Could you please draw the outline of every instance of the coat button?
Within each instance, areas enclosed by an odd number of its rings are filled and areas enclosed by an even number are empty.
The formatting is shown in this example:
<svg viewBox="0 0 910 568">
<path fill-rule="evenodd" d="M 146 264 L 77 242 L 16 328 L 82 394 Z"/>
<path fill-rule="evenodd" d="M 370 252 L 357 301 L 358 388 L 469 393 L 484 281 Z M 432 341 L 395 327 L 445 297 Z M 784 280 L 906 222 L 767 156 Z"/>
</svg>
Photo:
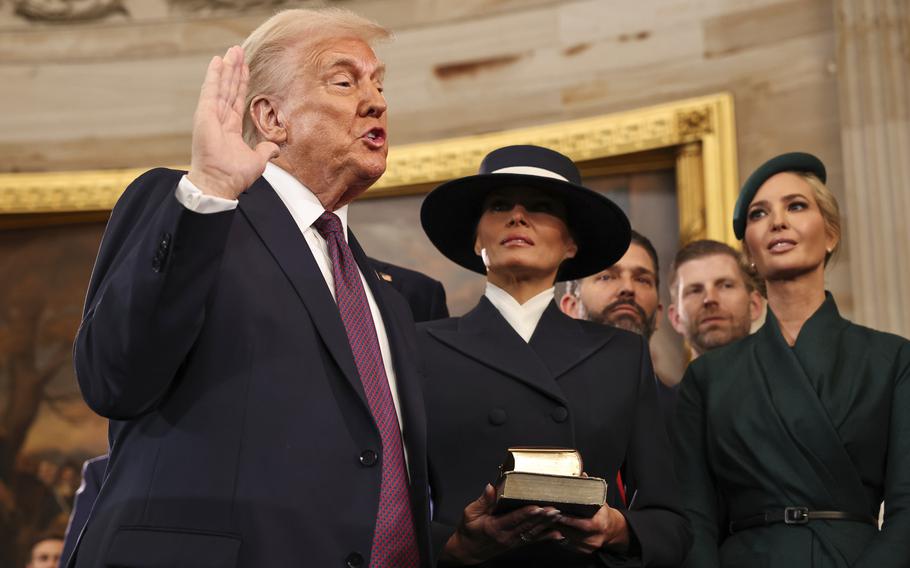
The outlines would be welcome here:
<svg viewBox="0 0 910 568">
<path fill-rule="evenodd" d="M 555 422 L 559 422 L 560 423 L 565 422 L 569 414 L 568 409 L 562 406 L 560 406 L 555 408 L 551 414 L 551 416 Z"/>
<path fill-rule="evenodd" d="M 504 409 L 500 408 L 495 408 L 489 412 L 488 420 L 491 424 L 496 426 L 504 424 L 507 420 L 507 415 Z"/>
<path fill-rule="evenodd" d="M 372 450 L 365 450 L 359 455 L 359 460 L 362 465 L 369 467 L 374 465 L 378 462 L 378 457 L 376 452 Z"/>
<path fill-rule="evenodd" d="M 362 556 L 358 553 L 351 553 L 346 557 L 345 566 L 348 568 L 359 568 L 363 566 L 364 560 Z"/>
</svg>

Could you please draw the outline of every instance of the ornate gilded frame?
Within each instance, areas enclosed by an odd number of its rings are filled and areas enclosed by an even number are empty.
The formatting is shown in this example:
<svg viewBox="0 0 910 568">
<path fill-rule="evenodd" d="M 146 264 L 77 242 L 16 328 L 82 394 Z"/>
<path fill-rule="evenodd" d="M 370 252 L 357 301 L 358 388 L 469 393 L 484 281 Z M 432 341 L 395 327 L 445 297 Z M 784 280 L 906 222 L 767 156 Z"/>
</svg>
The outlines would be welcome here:
<svg viewBox="0 0 910 568">
<path fill-rule="evenodd" d="M 738 189 L 735 130 L 732 94 L 720 93 L 630 111 L 488 134 L 391 147 L 387 173 L 366 193 L 365 197 L 383 197 L 419 193 L 444 180 L 475 173 L 483 156 L 492 149 L 511 144 L 533 143 L 558 150 L 582 165 L 583 174 L 595 170 L 602 172 L 622 171 L 623 165 L 640 170 L 659 165 L 675 166 L 681 238 L 682 243 L 697 238 L 710 238 L 735 243 L 730 220 Z M 110 210 L 125 187 L 142 169 L 0 174 L 0 227 L 17 226 L 37 217 L 71 219 L 94 217 Z"/>
</svg>

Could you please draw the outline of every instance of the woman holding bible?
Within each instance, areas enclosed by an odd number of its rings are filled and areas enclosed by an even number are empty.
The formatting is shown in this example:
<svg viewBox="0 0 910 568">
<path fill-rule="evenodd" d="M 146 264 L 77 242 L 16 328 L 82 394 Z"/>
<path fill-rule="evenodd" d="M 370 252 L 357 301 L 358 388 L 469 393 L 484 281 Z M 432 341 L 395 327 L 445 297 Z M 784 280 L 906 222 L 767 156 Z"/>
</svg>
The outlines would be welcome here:
<svg viewBox="0 0 910 568">
<path fill-rule="evenodd" d="M 734 231 L 767 288 L 768 312 L 764 326 L 753 335 L 699 357 L 690 365 L 682 382 L 673 432 L 684 504 L 696 538 L 686 567 L 747 567 L 792 566 L 825 568 L 910 566 L 910 341 L 856 325 L 842 318 L 832 295 L 824 290 L 825 266 L 841 241 L 840 219 L 836 200 L 825 186 L 825 167 L 814 155 L 790 152 L 767 161 L 745 182 L 734 212 Z M 883 499 L 886 507 L 881 531 L 876 520 Z"/>
<path fill-rule="evenodd" d="M 554 303 L 553 286 L 557 279 L 577 279 L 600 271 L 621 257 L 629 245 L 630 229 L 626 215 L 607 198 L 582 186 L 578 169 L 565 155 L 537 146 L 512 146 L 493 151 L 482 162 L 479 174 L 447 182 L 430 193 L 422 205 L 421 220 L 428 237 L 443 254 L 464 268 L 487 275 L 486 291 L 475 308 L 463 316 L 419 325 L 418 338 L 423 358 L 428 424 L 428 453 L 434 511 L 433 529 L 440 565 L 591 567 L 640 565 L 675 566 L 682 562 L 690 541 L 689 529 L 681 513 L 666 434 L 657 404 L 655 383 L 647 344 L 639 335 L 565 316 Z M 491 485 L 509 446 L 543 446 L 576 448 L 583 457 L 586 474 L 612 480 L 622 465 L 639 492 L 629 511 L 604 506 L 591 518 L 574 518 L 552 507 L 527 506 L 509 513 L 494 515 L 495 494 Z"/>
</svg>

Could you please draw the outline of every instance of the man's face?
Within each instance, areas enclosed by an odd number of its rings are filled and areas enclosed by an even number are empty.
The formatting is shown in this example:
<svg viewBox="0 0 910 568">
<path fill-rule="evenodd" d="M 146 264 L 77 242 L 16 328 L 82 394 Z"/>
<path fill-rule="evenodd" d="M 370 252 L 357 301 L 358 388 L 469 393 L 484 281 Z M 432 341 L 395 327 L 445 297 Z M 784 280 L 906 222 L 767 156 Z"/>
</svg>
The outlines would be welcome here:
<svg viewBox="0 0 910 568">
<path fill-rule="evenodd" d="M 64 544 L 62 540 L 56 539 L 47 539 L 39 542 L 32 548 L 30 561 L 26 568 L 57 568 L 60 560 Z"/>
<path fill-rule="evenodd" d="M 669 318 L 675 330 L 684 336 L 697 355 L 744 337 L 749 334 L 752 322 L 760 315 L 761 301 L 757 292 L 749 292 L 740 269 L 735 259 L 725 254 L 715 254 L 687 261 L 677 268 L 676 296 L 669 310 Z"/>
<path fill-rule="evenodd" d="M 278 119 L 287 138 L 279 144 L 281 154 L 275 163 L 288 170 L 317 195 L 329 188 L 337 187 L 340 179 L 351 189 L 340 197 L 336 207 L 346 204 L 377 180 L 385 171 L 388 148 L 386 104 L 383 94 L 384 67 L 366 42 L 351 38 L 334 38 L 320 42 L 310 49 L 299 48 L 288 56 L 295 63 L 289 71 L 297 73 L 285 96 L 278 106 Z"/>
<path fill-rule="evenodd" d="M 646 249 L 633 242 L 624 256 L 610 268 L 582 280 L 578 300 L 575 305 L 575 313 L 566 312 L 575 317 L 610 325 L 638 333 L 649 339 L 654 332 L 660 308 L 657 286 L 657 276 L 654 264 Z"/>
</svg>

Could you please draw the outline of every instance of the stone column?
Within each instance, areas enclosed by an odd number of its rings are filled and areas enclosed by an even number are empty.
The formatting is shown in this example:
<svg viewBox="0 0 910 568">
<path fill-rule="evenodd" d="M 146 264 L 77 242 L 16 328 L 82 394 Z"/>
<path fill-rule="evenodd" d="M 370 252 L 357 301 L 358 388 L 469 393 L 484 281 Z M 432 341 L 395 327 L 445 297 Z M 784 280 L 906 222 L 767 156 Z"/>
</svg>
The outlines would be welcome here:
<svg viewBox="0 0 910 568">
<path fill-rule="evenodd" d="M 864 325 L 910 337 L 910 3 L 906 0 L 835 0 L 838 81 L 846 202 L 841 205 L 844 210 L 846 245 L 849 249 L 855 320 Z"/>
</svg>

